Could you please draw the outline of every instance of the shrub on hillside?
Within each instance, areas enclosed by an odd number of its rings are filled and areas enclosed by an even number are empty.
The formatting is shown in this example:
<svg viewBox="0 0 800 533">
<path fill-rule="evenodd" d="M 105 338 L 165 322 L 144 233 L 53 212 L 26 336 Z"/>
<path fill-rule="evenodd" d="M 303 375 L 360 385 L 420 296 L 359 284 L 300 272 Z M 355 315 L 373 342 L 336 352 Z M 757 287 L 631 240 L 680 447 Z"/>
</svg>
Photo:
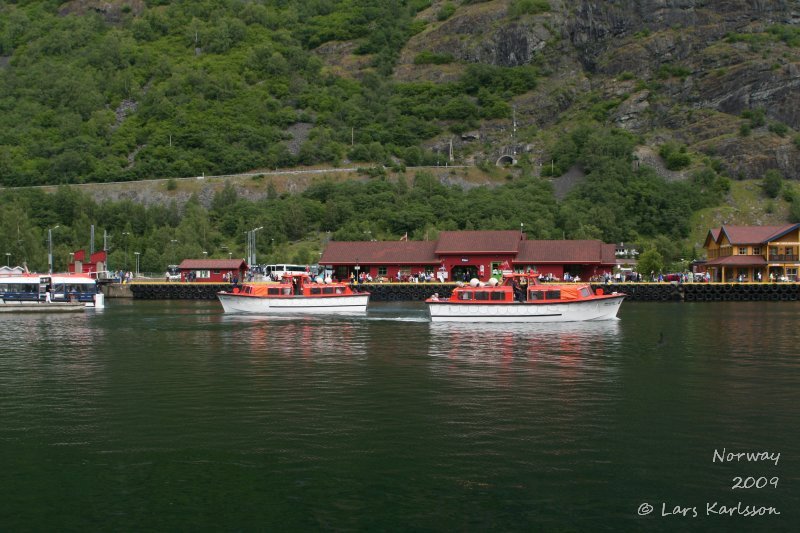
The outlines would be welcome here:
<svg viewBox="0 0 800 533">
<path fill-rule="evenodd" d="M 447 2 L 441 7 L 437 13 L 437 21 L 443 21 L 447 19 L 452 16 L 456 9 L 455 5 L 449 2 Z"/>
<path fill-rule="evenodd" d="M 550 11 L 551 7 L 547 0 L 513 0 L 509 6 L 508 14 L 512 17 L 519 17 L 528 14 L 538 14 Z"/>
<path fill-rule="evenodd" d="M 446 53 L 437 53 L 429 51 L 423 51 L 416 55 L 413 62 L 418 65 L 427 64 L 445 64 L 453 62 L 454 58 L 452 54 Z"/>
<path fill-rule="evenodd" d="M 778 122 L 770 124 L 768 129 L 772 132 L 781 137 L 784 137 L 788 131 L 788 127 L 785 123 Z"/>
<path fill-rule="evenodd" d="M 762 187 L 765 194 L 770 198 L 776 198 L 780 192 L 783 184 L 783 177 L 779 171 L 774 169 L 771 169 L 766 172 Z"/>
<path fill-rule="evenodd" d="M 691 158 L 687 151 L 686 146 L 677 144 L 678 143 L 670 142 L 661 146 L 659 150 L 659 154 L 664 161 L 667 168 L 674 171 L 680 170 L 688 166 L 691 162 Z"/>
</svg>

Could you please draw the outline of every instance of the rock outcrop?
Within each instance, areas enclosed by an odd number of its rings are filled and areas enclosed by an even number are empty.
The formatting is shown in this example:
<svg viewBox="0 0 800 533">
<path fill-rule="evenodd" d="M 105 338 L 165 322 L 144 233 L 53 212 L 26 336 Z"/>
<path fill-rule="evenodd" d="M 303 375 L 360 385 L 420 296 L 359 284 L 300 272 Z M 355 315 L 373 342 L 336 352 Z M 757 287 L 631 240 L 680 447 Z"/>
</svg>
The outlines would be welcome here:
<svg viewBox="0 0 800 533">
<path fill-rule="evenodd" d="M 544 74 L 537 88 L 514 99 L 518 124 L 548 128 L 585 102 L 588 93 L 598 100 L 618 102 L 607 117 L 612 124 L 643 135 L 646 140 L 668 136 L 696 150 L 721 159 L 733 176 L 761 177 L 766 169 L 777 168 L 787 177 L 800 179 L 800 151 L 790 138 L 800 132 L 800 48 L 797 43 L 800 20 L 800 2 L 789 0 L 549 0 L 550 9 L 541 13 L 510 16 L 511 1 L 501 0 L 460 6 L 451 17 L 441 23 L 429 17 L 428 29 L 412 38 L 402 52 L 395 76 L 400 80 L 428 79 L 437 82 L 455 80 L 468 63 L 486 63 L 507 67 L 536 63 Z M 764 135 L 738 136 L 743 111 L 764 110 L 765 126 L 776 123 L 790 127 L 783 138 L 764 129 Z M 414 58 L 423 51 L 452 55 L 454 63 L 447 65 L 413 65 Z M 506 131 L 494 136 L 489 126 L 479 132 L 484 141 L 503 144 Z M 726 115 L 728 119 L 715 121 L 714 134 L 709 134 L 708 113 Z M 790 39 L 773 30 L 777 28 L 789 29 Z"/>
</svg>

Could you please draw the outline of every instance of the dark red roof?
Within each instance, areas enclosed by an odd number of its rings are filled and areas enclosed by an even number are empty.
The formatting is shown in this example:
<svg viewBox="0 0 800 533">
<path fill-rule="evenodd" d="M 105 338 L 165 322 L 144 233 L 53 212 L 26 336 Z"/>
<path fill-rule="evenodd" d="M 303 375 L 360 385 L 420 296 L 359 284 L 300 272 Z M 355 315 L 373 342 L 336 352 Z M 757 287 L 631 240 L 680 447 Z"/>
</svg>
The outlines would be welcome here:
<svg viewBox="0 0 800 533">
<path fill-rule="evenodd" d="M 556 263 L 607 264 L 611 265 L 615 264 L 615 244 L 608 245 L 598 240 L 527 240 L 521 242 L 519 252 L 514 262 L 518 264 L 523 263 L 527 264 L 538 263 Z"/>
<path fill-rule="evenodd" d="M 244 259 L 184 259 L 181 263 L 178 268 L 182 270 L 187 269 L 201 269 L 224 270 L 232 270 L 247 269 L 248 267 Z"/>
<path fill-rule="evenodd" d="M 767 264 L 766 260 L 763 256 L 749 255 L 731 255 L 710 260 L 705 263 L 705 266 L 763 266 Z"/>
<path fill-rule="evenodd" d="M 771 240 L 780 236 L 798 227 L 798 224 L 788 224 L 780 226 L 722 226 L 721 233 L 725 234 L 732 245 L 747 244 L 764 244 Z"/>
<path fill-rule="evenodd" d="M 519 244 L 523 234 L 519 231 L 513 230 L 508 231 L 503 230 L 499 231 L 442 231 L 439 235 L 438 245 L 435 249 L 436 254 L 487 253 L 516 253 L 519 248 Z"/>
<path fill-rule="evenodd" d="M 349 264 L 409 264 L 413 265 L 440 264 L 435 252 L 437 241 L 330 241 L 326 247 L 320 259 L 320 264 L 326 265 Z"/>
<path fill-rule="evenodd" d="M 601 264 L 616 264 L 616 246 L 613 244 L 609 244 L 601 243 Z"/>
</svg>

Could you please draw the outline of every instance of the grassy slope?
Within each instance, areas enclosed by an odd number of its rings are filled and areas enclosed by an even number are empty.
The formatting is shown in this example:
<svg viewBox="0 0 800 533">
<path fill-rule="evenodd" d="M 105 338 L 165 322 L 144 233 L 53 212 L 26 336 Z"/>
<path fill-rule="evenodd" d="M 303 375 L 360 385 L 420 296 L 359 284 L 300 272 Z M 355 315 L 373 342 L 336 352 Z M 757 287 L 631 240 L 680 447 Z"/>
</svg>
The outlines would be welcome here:
<svg viewBox="0 0 800 533">
<path fill-rule="evenodd" d="M 710 228 L 719 227 L 724 224 L 735 225 L 779 225 L 786 224 L 789 219 L 789 203 L 781 197 L 774 199 L 766 199 L 761 188 L 761 180 L 732 181 L 730 192 L 724 205 L 711 208 L 704 209 L 695 213 L 692 218 L 692 232 L 688 240 L 689 245 L 701 249 Z M 800 190 L 796 183 L 785 183 L 783 187 L 789 187 Z"/>
</svg>

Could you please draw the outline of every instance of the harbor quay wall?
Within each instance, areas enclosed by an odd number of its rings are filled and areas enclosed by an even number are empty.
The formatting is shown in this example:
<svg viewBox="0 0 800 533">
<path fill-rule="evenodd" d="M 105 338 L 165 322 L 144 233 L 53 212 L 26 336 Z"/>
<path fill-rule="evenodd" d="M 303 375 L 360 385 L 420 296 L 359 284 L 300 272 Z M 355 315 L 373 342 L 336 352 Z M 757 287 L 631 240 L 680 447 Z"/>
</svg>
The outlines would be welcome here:
<svg viewBox="0 0 800 533">
<path fill-rule="evenodd" d="M 593 290 L 602 289 L 606 294 L 621 292 L 627 295 L 626 301 L 698 302 L 729 301 L 800 301 L 800 283 L 674 283 L 591 283 Z M 136 299 L 215 299 L 217 291 L 232 291 L 232 285 L 225 283 L 137 282 L 125 285 L 125 290 L 109 286 L 105 291 L 108 297 L 132 297 Z M 452 283 L 374 283 L 353 285 L 354 290 L 371 292 L 371 301 L 423 301 L 435 293 L 442 297 L 449 297 L 456 285 Z"/>
</svg>

